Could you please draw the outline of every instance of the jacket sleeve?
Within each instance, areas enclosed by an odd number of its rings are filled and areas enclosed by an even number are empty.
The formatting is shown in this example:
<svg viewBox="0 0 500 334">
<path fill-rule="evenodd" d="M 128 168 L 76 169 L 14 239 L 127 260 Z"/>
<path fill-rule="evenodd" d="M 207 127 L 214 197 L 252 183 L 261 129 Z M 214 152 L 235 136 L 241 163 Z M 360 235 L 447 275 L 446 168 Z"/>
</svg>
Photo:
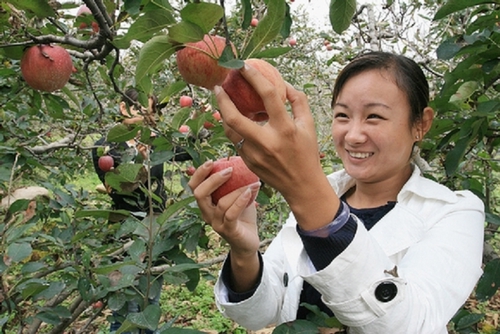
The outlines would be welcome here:
<svg viewBox="0 0 500 334">
<path fill-rule="evenodd" d="M 436 221 L 430 224 L 421 220 L 421 212 L 430 209 L 423 207 L 416 211 L 411 211 L 404 208 L 397 210 L 391 220 L 394 225 L 384 227 L 381 221 L 374 231 L 369 233 L 359 221 L 356 233 L 350 245 L 323 270 L 316 271 L 310 266 L 303 264 L 300 270 L 301 275 L 322 294 L 324 302 L 341 322 L 350 327 L 350 333 L 392 333 L 396 330 L 402 333 L 428 334 L 437 333 L 446 333 L 446 324 L 469 296 L 481 274 L 482 249 L 484 230 L 484 214 L 482 202 L 470 193 L 464 192 L 457 196 L 461 199 L 455 203 L 442 205 L 431 215 Z M 384 249 L 384 244 L 380 243 L 381 238 L 391 238 L 390 234 L 399 239 L 388 243 L 401 248 Z M 409 224 L 418 228 L 408 228 Z"/>
<path fill-rule="evenodd" d="M 214 289 L 216 303 L 220 311 L 227 317 L 231 319 L 240 325 L 250 330 L 258 330 L 270 325 L 293 320 L 297 310 L 299 300 L 300 290 L 302 286 L 303 280 L 294 274 L 283 255 L 283 247 L 282 242 L 283 236 L 283 228 L 270 245 L 262 257 L 262 275 L 260 284 L 256 287 L 255 292 L 248 298 L 238 302 L 229 302 L 228 288 L 224 283 L 220 275 Z M 284 229 L 295 234 L 296 242 L 300 243 L 300 239 L 296 234 L 294 226 Z"/>
</svg>

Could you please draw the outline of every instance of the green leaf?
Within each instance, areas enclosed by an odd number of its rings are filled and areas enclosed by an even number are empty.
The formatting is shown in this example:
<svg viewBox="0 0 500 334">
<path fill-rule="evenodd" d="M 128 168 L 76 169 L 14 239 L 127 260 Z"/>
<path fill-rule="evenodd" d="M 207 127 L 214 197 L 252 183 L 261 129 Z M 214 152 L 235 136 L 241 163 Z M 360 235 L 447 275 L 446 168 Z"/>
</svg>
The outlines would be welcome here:
<svg viewBox="0 0 500 334">
<path fill-rule="evenodd" d="M 274 329 L 272 333 L 275 334 L 298 334 L 296 333 L 305 334 L 320 334 L 318 326 L 311 322 L 306 320 L 297 320 L 290 322 L 281 324 Z"/>
<path fill-rule="evenodd" d="M 139 127 L 133 127 L 129 128 L 127 125 L 121 124 L 117 124 L 117 125 L 110 129 L 110 130 L 107 135 L 106 140 L 109 142 L 117 142 L 115 143 L 125 142 L 132 139 L 136 137 L 137 134 L 140 129 Z"/>
<path fill-rule="evenodd" d="M 462 46 L 461 45 L 450 40 L 448 40 L 439 45 L 436 51 L 436 56 L 437 54 L 438 59 L 447 60 L 448 60 L 454 57 L 460 50 Z"/>
<path fill-rule="evenodd" d="M 169 41 L 173 43 L 182 44 L 199 41 L 203 39 L 205 33 L 202 28 L 195 24 L 185 21 L 181 21 L 175 25 L 170 28 L 168 33 Z"/>
<path fill-rule="evenodd" d="M 446 16 L 464 9 L 475 6 L 481 4 L 486 4 L 490 3 L 494 4 L 498 1 L 486 0 L 448 0 L 436 13 L 433 20 L 438 20 L 443 18 Z"/>
<path fill-rule="evenodd" d="M 134 22 L 127 31 L 125 35 L 116 39 L 113 43 L 115 46 L 121 49 L 125 49 L 129 48 L 131 40 L 137 40 L 143 42 L 150 40 L 155 34 L 175 23 L 175 20 L 169 11 L 162 9 L 159 6 L 158 9 L 149 11 L 145 13 L 136 20 Z"/>
<path fill-rule="evenodd" d="M 242 53 L 241 59 L 245 59 L 252 58 L 255 54 L 259 52 L 279 34 L 286 14 L 286 4 L 284 0 L 275 0 L 273 1 L 269 1 L 266 15 L 262 18 L 252 34 Z"/>
<path fill-rule="evenodd" d="M 330 22 L 334 31 L 340 34 L 350 26 L 352 18 L 356 11 L 356 0 L 331 0 L 330 4 L 329 13 Z"/>
<path fill-rule="evenodd" d="M 256 54 L 252 57 L 257 58 L 275 58 L 285 54 L 291 50 L 292 50 L 292 47 L 278 47 L 274 48 L 270 48 Z"/>
<path fill-rule="evenodd" d="M 243 29 L 247 29 L 250 25 L 252 18 L 253 12 L 250 0 L 242 0 L 241 3 L 243 16 L 242 27 Z"/>
<path fill-rule="evenodd" d="M 83 300 L 88 301 L 92 300 L 93 296 L 94 289 L 89 279 L 85 277 L 81 277 L 78 281 L 77 287 L 80 294 L 83 299 Z"/>
<path fill-rule="evenodd" d="M 8 210 L 10 214 L 11 213 L 14 213 L 22 211 L 24 211 L 28 208 L 30 201 L 31 200 L 23 199 L 18 199 L 11 204 Z"/>
<path fill-rule="evenodd" d="M 180 13 L 182 20 L 192 23 L 200 27 L 204 33 L 208 33 L 223 16 L 224 15 L 224 11 L 222 7 L 216 4 L 202 2 L 198 3 L 190 3 L 183 8 Z"/>
<path fill-rule="evenodd" d="M 168 36 L 156 36 L 147 42 L 146 42 L 140 51 L 138 60 L 136 70 L 135 76 L 136 82 L 141 82 L 146 75 L 154 72 L 155 69 L 162 64 L 163 61 L 167 59 L 175 52 L 175 48 L 170 42 Z"/>
<path fill-rule="evenodd" d="M 11 259 L 14 262 L 19 262 L 25 259 L 30 256 L 33 250 L 30 244 L 31 243 L 24 242 L 22 243 L 13 243 L 8 246 L 7 250 L 7 254 Z"/>
<path fill-rule="evenodd" d="M 497 259 L 492 260 L 486 264 L 484 269 L 483 274 L 478 283 L 476 289 L 476 296 L 479 301 L 485 301 L 490 299 L 496 292 L 500 285 L 500 258 L 495 258 Z"/>
<path fill-rule="evenodd" d="M 177 81 L 169 85 L 163 89 L 159 95 L 160 100 L 160 104 L 167 103 L 169 102 L 171 96 L 175 95 L 180 92 L 185 88 L 187 87 L 187 85 L 185 81 Z"/>
<path fill-rule="evenodd" d="M 462 330 L 467 328 L 477 323 L 483 319 L 484 318 L 484 314 L 468 314 L 470 315 L 463 316 L 456 324 L 455 329 L 458 330 Z"/>
<path fill-rule="evenodd" d="M 194 196 L 190 196 L 190 197 L 183 199 L 168 206 L 164 212 L 157 217 L 157 222 L 161 225 L 165 224 L 173 215 L 182 209 L 186 207 L 191 203 L 194 201 Z"/>
<path fill-rule="evenodd" d="M 128 321 L 137 327 L 143 329 L 147 329 L 154 330 L 157 328 L 161 315 L 161 308 L 157 305 L 148 305 L 143 312 L 134 313 L 130 313 L 127 317 L 126 322 Z M 118 330 L 117 334 L 121 332 Z"/>
<path fill-rule="evenodd" d="M 56 16 L 54 9 L 49 5 L 48 1 L 44 1 L 38 0 L 35 1 L 31 0 L 6 0 L 6 2 L 13 4 L 16 8 L 24 10 L 33 12 L 37 16 L 41 18 L 48 17 L 52 17 Z"/>
</svg>

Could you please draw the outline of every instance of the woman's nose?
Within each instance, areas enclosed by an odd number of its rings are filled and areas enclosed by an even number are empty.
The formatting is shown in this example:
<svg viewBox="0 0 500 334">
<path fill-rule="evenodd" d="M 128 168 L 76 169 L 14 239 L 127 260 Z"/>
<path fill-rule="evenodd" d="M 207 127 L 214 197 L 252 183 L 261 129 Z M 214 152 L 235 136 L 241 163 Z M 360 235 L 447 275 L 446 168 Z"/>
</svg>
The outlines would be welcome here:
<svg viewBox="0 0 500 334">
<path fill-rule="evenodd" d="M 350 144 L 356 144 L 363 143 L 366 139 L 366 135 L 364 127 L 361 123 L 357 122 L 350 122 L 347 132 L 345 136 L 345 141 Z"/>
</svg>

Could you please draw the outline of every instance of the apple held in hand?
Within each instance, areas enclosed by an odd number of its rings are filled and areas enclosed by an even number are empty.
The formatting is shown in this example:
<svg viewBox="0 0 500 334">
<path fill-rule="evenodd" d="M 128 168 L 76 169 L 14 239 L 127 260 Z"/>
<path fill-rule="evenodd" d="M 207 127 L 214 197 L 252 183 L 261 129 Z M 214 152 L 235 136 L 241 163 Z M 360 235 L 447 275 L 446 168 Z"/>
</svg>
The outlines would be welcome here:
<svg viewBox="0 0 500 334">
<path fill-rule="evenodd" d="M 214 35 L 205 35 L 203 40 L 193 43 L 187 43 L 183 49 L 177 51 L 176 56 L 177 63 L 180 74 L 187 83 L 207 88 L 211 90 L 216 85 L 221 85 L 228 74 L 230 69 L 218 65 L 218 61 L 226 45 L 226 39 L 220 36 Z M 236 51 L 233 45 L 233 53 L 236 54 Z"/>
<path fill-rule="evenodd" d="M 232 167 L 233 169 L 231 177 L 222 185 L 212 193 L 212 202 L 216 205 L 221 198 L 235 190 L 259 181 L 259 177 L 250 170 L 240 156 L 233 156 L 220 159 L 214 162 L 213 168 L 209 175 L 211 175 L 227 168 Z M 257 194 L 255 194 L 248 202 L 247 206 L 251 205 L 255 200 Z"/>
<path fill-rule="evenodd" d="M 103 171 L 106 172 L 110 171 L 114 166 L 114 160 L 111 156 L 107 155 L 106 155 L 99 157 L 98 164 L 99 168 Z"/>
<path fill-rule="evenodd" d="M 237 69 L 232 69 L 222 85 L 222 87 L 229 96 L 238 110 L 245 116 L 254 121 L 260 122 L 268 120 L 269 117 L 265 109 L 264 103 L 262 99 L 258 94 L 255 89 L 251 86 Z M 278 95 L 285 104 L 286 99 L 286 88 L 285 83 L 277 69 L 267 62 L 261 59 L 251 59 L 253 58 L 245 60 L 245 63 L 253 67 L 262 73 L 275 87 Z"/>
<path fill-rule="evenodd" d="M 63 88 L 69 80 L 70 76 L 73 71 L 73 66 L 72 59 L 67 50 L 60 46 L 46 45 L 36 45 L 29 48 L 23 55 L 20 64 L 22 75 L 24 79 L 30 87 L 41 91 L 50 92 Z"/>
</svg>

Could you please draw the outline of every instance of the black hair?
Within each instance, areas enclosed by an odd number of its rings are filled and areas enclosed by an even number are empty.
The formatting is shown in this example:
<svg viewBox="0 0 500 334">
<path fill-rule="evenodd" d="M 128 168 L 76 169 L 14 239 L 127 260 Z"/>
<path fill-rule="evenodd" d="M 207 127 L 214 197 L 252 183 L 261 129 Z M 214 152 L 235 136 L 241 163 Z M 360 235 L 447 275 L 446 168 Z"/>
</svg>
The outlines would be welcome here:
<svg viewBox="0 0 500 334">
<path fill-rule="evenodd" d="M 386 52 L 376 51 L 371 51 L 360 55 L 355 58 L 341 71 L 336 80 L 333 92 L 332 103 L 333 107 L 342 89 L 348 80 L 358 74 L 370 70 L 376 69 L 385 70 L 392 74 L 398 88 L 402 90 L 407 96 L 410 107 L 410 124 L 412 125 L 422 119 L 424 109 L 428 106 L 429 100 L 429 84 L 420 66 L 414 61 L 404 56 Z"/>
</svg>

